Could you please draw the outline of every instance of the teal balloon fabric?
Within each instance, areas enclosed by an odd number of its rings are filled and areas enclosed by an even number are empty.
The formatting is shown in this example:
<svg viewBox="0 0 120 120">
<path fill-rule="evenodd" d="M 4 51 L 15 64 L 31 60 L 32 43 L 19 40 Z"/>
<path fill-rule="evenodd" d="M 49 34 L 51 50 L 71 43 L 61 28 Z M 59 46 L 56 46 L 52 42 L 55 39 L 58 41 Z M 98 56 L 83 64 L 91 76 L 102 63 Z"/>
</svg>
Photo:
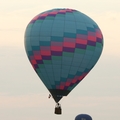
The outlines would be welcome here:
<svg viewBox="0 0 120 120">
<path fill-rule="evenodd" d="M 89 72 L 94 66 L 98 60 L 101 54 L 103 47 L 103 36 L 101 31 L 97 24 L 89 17 L 86 15 L 76 10 L 72 9 L 52 9 L 39 14 L 33 18 L 27 26 L 25 33 L 25 47 L 28 58 L 34 69 L 44 84 L 54 97 L 59 95 L 63 96 L 68 94 Z"/>
<path fill-rule="evenodd" d="M 76 120 L 92 120 L 92 117 L 90 115 L 86 114 L 80 114 L 76 116 L 75 119 Z"/>
</svg>

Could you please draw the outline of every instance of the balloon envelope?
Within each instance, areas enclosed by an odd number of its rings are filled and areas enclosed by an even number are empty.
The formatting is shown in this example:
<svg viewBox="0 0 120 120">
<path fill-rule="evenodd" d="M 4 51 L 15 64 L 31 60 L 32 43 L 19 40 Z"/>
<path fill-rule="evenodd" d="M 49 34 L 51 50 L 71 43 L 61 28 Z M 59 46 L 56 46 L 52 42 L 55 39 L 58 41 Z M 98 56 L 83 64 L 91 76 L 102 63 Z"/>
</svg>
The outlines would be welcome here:
<svg viewBox="0 0 120 120">
<path fill-rule="evenodd" d="M 92 117 L 90 115 L 84 114 L 80 114 L 76 116 L 75 119 L 76 120 L 92 120 Z"/>
<path fill-rule="evenodd" d="M 82 13 L 76 10 L 70 9 L 52 9 L 39 14 L 32 19 L 28 25 L 26 29 L 25 36 L 25 47 L 28 58 L 34 69 L 44 84 L 50 92 L 52 95 L 55 101 L 57 102 L 64 96 L 68 95 L 71 90 L 85 77 L 94 66 L 98 60 L 101 54 L 103 46 L 103 37 L 100 29 L 96 23 L 89 17 Z"/>
</svg>

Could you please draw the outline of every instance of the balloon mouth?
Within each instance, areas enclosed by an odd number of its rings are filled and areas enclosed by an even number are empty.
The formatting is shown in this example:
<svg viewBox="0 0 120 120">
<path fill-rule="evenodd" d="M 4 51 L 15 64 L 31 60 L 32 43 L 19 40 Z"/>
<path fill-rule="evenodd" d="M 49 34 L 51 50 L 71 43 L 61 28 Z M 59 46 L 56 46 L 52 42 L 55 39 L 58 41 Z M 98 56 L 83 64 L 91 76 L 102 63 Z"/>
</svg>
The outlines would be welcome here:
<svg viewBox="0 0 120 120">
<path fill-rule="evenodd" d="M 54 89 L 49 89 L 50 93 L 52 94 L 53 98 L 57 104 L 60 100 L 61 100 L 63 96 L 67 96 L 70 92 L 70 90 L 64 90 L 56 89 L 58 90 Z"/>
</svg>

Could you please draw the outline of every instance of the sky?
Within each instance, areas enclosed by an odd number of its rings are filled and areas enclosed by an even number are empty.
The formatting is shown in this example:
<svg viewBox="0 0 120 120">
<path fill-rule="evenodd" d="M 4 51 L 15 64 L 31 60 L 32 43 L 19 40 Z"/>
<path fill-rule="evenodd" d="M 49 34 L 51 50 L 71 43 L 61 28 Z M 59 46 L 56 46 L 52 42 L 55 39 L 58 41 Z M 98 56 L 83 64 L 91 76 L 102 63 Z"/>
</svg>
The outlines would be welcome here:
<svg viewBox="0 0 120 120">
<path fill-rule="evenodd" d="M 93 120 L 100 120 L 102 119 L 107 120 L 120 119 L 120 81 L 120 75 L 119 71 L 120 67 L 120 42 L 119 38 L 120 20 L 120 0 L 73 0 L 75 1 L 69 0 L 58 1 L 56 0 L 6 0 L 0 0 L 0 63 L 0 119 L 3 120 L 43 120 L 74 120 L 76 115 L 84 113 L 92 116 Z M 24 33 L 27 25 L 32 18 L 38 14 L 42 12 L 54 8 L 70 8 L 75 9 L 84 13 L 93 19 L 99 26 L 102 31 L 104 38 L 104 46 L 102 54 L 98 62 L 92 70 L 84 79 L 68 96 L 63 98 L 60 102 L 62 106 L 62 115 L 55 115 L 54 112 L 55 103 L 53 99 L 48 99 L 49 92 L 45 87 L 32 68 L 27 58 L 24 47 Z"/>
</svg>

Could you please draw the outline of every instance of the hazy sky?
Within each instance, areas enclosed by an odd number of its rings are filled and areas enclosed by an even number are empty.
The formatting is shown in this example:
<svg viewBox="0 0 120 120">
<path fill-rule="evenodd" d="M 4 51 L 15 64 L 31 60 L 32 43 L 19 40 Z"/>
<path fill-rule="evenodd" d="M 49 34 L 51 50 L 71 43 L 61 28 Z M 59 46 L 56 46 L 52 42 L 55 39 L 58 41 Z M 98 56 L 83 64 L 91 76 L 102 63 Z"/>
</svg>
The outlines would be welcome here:
<svg viewBox="0 0 120 120">
<path fill-rule="evenodd" d="M 120 55 L 120 0 L 62 0 L 26 0 L 0 0 L 0 71 L 0 120 L 63 120 L 74 120 L 75 116 L 79 114 L 84 113 L 88 114 L 92 116 L 93 120 L 119 120 L 120 118 Z M 32 68 L 26 56 L 24 48 L 24 35 L 25 29 L 30 20 L 35 16 L 41 12 L 48 10 L 53 8 L 72 8 L 80 11 L 84 13 L 89 16 L 97 22 L 103 33 L 104 39 L 104 46 L 102 55 L 98 62 L 91 72 L 84 79 L 67 97 L 63 98 L 60 102 L 62 104 L 63 114 L 59 116 L 54 114 L 55 103 L 53 99 L 48 99 L 49 92 L 44 86 Z"/>
</svg>

